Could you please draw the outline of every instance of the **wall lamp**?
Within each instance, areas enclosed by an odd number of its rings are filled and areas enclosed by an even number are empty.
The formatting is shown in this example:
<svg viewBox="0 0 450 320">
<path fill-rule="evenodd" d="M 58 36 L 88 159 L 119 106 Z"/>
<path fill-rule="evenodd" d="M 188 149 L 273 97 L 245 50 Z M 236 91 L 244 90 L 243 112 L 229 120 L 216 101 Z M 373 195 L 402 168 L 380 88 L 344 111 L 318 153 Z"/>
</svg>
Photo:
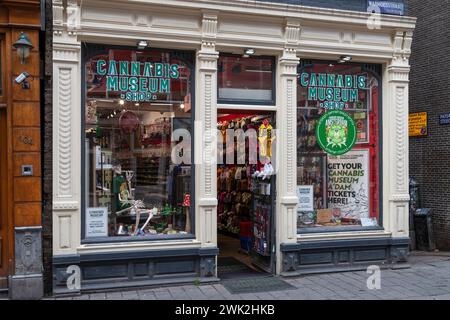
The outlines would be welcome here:
<svg viewBox="0 0 450 320">
<path fill-rule="evenodd" d="M 343 63 L 350 62 L 352 59 L 352 57 L 348 55 L 344 55 L 340 57 L 338 61 L 338 63 Z"/>
<path fill-rule="evenodd" d="M 21 33 L 18 40 L 13 44 L 13 47 L 17 49 L 17 54 L 20 58 L 21 64 L 25 64 L 28 57 L 29 57 L 31 50 L 33 46 L 30 40 L 27 35 L 23 32 L 21 32 Z"/>
<path fill-rule="evenodd" d="M 148 47 L 149 45 L 148 41 L 144 40 L 140 40 L 139 42 L 138 40 L 137 47 L 140 50 L 142 50 Z"/>
</svg>

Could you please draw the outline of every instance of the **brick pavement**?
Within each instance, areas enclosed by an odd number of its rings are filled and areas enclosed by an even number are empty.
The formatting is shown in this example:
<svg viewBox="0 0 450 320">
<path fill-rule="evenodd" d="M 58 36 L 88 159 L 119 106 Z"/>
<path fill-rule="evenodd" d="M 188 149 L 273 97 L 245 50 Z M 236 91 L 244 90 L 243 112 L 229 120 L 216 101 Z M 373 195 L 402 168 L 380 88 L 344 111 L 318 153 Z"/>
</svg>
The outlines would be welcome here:
<svg viewBox="0 0 450 320">
<path fill-rule="evenodd" d="M 309 300 L 332 300 L 336 299 L 355 300 L 419 299 L 436 300 L 450 300 L 450 254 L 435 254 L 413 253 L 410 258 L 411 269 L 381 270 L 381 290 L 368 290 L 366 282 L 369 275 L 364 271 L 322 274 L 305 276 L 293 278 L 285 278 L 284 280 L 294 286 L 295 290 L 250 293 L 242 294 L 232 294 L 220 283 L 201 285 L 188 284 L 168 287 L 151 288 L 136 290 L 94 293 L 73 297 L 45 298 L 49 299 L 78 300 L 96 300 L 100 299 L 119 300 L 197 300 L 201 299 L 216 300 Z"/>
</svg>

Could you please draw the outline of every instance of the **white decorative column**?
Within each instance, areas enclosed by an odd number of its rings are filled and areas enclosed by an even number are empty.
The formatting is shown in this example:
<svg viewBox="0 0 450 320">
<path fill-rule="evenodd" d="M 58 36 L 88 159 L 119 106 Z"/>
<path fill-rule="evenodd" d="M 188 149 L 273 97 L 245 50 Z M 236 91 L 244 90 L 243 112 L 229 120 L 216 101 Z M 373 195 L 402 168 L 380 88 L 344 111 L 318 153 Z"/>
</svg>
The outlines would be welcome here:
<svg viewBox="0 0 450 320">
<path fill-rule="evenodd" d="M 394 249 L 396 240 L 406 240 L 409 235 L 409 159 L 408 116 L 408 97 L 409 75 L 410 70 L 409 61 L 412 32 L 397 31 L 394 38 L 394 57 L 385 70 L 383 114 L 383 207 L 383 223 L 385 230 L 392 233 Z M 396 261 L 404 261 L 406 257 L 406 249 L 404 250 L 394 250 L 393 254 Z"/>
<path fill-rule="evenodd" d="M 53 184 L 53 255 L 75 254 L 80 242 L 81 235 L 80 231 L 81 157 L 81 73 L 80 64 L 81 46 L 77 39 L 76 30 L 79 24 L 79 8 L 76 0 L 68 0 L 66 9 L 62 0 L 54 0 L 53 5 L 54 26 L 53 43 Z"/>
<path fill-rule="evenodd" d="M 203 28 L 201 49 L 197 53 L 196 88 L 196 94 L 195 117 L 196 120 L 194 138 L 195 138 L 195 168 L 196 181 L 195 185 L 196 213 L 196 237 L 201 243 L 203 247 L 217 247 L 217 182 L 216 145 L 217 113 L 217 67 L 218 53 L 215 49 L 215 37 L 217 30 L 217 15 L 213 13 L 203 13 L 202 27 Z"/>
<path fill-rule="evenodd" d="M 283 265 L 287 261 L 282 261 L 282 256 L 280 248 L 280 244 L 296 243 L 297 239 L 297 219 L 296 208 L 298 200 L 296 192 L 297 180 L 297 79 L 297 69 L 299 62 L 299 58 L 297 58 L 295 47 L 298 42 L 300 27 L 299 23 L 287 21 L 285 32 L 286 44 L 283 54 L 279 59 L 278 66 L 278 80 L 277 91 L 278 95 L 277 112 L 277 121 L 276 125 L 277 131 L 277 194 L 276 217 L 276 250 L 277 254 L 276 265 L 276 274 L 282 273 Z"/>
</svg>

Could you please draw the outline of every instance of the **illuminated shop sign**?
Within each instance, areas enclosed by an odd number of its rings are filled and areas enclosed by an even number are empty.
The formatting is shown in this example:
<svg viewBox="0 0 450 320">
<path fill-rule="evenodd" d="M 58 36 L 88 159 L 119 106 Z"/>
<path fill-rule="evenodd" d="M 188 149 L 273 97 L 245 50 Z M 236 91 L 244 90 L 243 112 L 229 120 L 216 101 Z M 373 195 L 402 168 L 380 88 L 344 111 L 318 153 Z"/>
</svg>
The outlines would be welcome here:
<svg viewBox="0 0 450 320">
<path fill-rule="evenodd" d="M 97 74 L 101 76 L 106 76 L 106 90 L 109 92 L 120 92 L 121 99 L 136 102 L 157 100 L 159 94 L 171 94 L 171 80 L 179 78 L 180 74 L 179 70 L 180 66 L 178 64 L 158 63 L 134 61 L 97 60 Z"/>
<path fill-rule="evenodd" d="M 307 88 L 307 101 L 319 101 L 319 107 L 326 109 L 335 109 L 340 110 L 350 108 L 349 103 L 359 102 L 359 90 L 366 89 L 367 77 L 363 75 L 346 75 L 342 74 L 312 73 L 307 73 L 305 72 L 300 75 L 300 85 Z"/>
</svg>

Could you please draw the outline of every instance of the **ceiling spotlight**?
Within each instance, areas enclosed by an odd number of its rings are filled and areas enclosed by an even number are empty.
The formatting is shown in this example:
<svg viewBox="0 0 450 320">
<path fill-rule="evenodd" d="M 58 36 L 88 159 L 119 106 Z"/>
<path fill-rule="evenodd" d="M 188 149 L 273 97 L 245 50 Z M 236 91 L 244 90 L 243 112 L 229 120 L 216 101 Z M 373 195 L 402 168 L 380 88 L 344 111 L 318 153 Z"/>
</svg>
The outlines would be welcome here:
<svg viewBox="0 0 450 320">
<path fill-rule="evenodd" d="M 148 47 L 148 42 L 144 40 L 140 40 L 139 42 L 138 40 L 137 47 L 140 50 L 146 49 L 144 48 Z"/>
<path fill-rule="evenodd" d="M 122 99 L 119 100 L 119 105 L 124 105 L 125 103 L 126 102 Z"/>
<path fill-rule="evenodd" d="M 184 103 L 181 103 L 180 105 L 180 109 L 184 109 L 185 107 Z"/>
<path fill-rule="evenodd" d="M 139 107 L 140 104 L 139 103 L 135 103 L 135 106 L 138 107 Z"/>
<path fill-rule="evenodd" d="M 348 55 L 344 55 L 340 57 L 338 61 L 340 63 L 350 62 L 352 59 L 352 57 Z"/>
<path fill-rule="evenodd" d="M 243 57 L 247 57 L 246 58 L 250 56 L 255 54 L 255 49 L 251 48 L 246 48 L 248 49 L 245 49 L 243 56 Z"/>
</svg>

